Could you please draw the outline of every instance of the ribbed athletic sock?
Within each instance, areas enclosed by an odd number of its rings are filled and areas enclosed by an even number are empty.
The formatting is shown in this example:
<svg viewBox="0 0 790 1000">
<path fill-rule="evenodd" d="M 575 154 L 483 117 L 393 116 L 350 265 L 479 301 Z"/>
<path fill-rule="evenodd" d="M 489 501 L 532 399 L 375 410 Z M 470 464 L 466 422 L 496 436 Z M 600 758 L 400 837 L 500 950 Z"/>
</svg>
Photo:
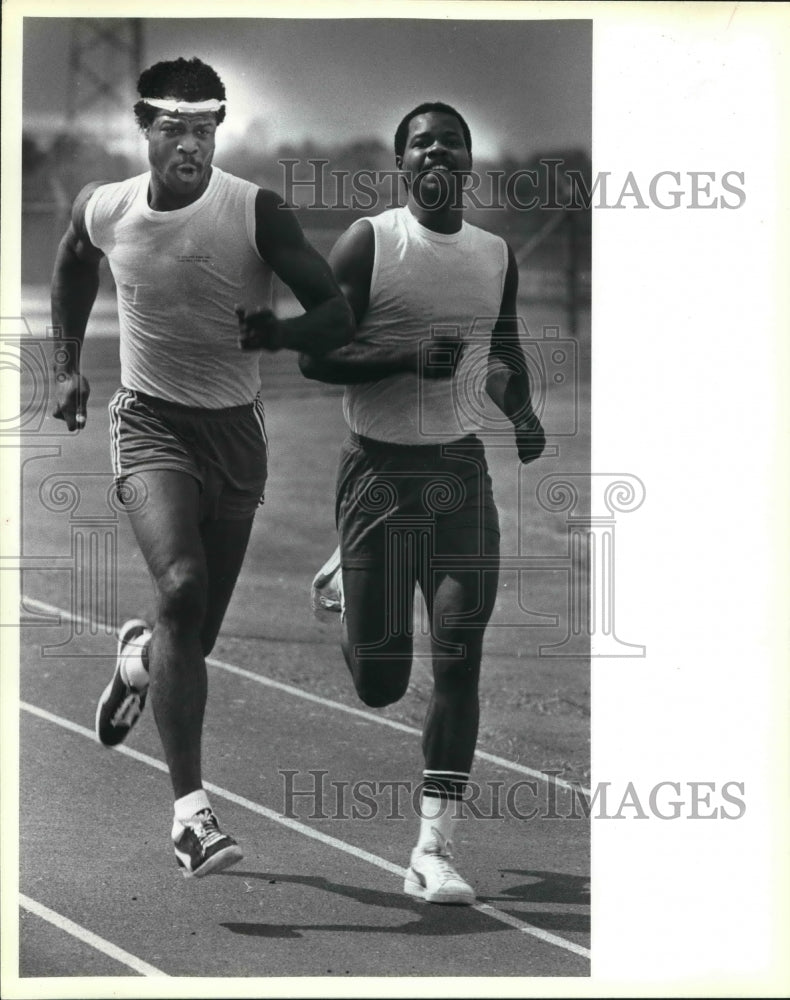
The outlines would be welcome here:
<svg viewBox="0 0 790 1000">
<path fill-rule="evenodd" d="M 206 792 L 202 787 L 176 800 L 174 806 L 175 821 L 183 826 L 196 812 L 210 808 L 210 802 Z"/>
<path fill-rule="evenodd" d="M 435 831 L 445 840 L 453 841 L 454 822 L 459 815 L 460 805 L 469 774 L 461 772 L 449 771 L 425 770 L 423 774 L 423 787 L 420 804 L 420 830 L 415 850 L 420 851 L 436 842 Z"/>
</svg>

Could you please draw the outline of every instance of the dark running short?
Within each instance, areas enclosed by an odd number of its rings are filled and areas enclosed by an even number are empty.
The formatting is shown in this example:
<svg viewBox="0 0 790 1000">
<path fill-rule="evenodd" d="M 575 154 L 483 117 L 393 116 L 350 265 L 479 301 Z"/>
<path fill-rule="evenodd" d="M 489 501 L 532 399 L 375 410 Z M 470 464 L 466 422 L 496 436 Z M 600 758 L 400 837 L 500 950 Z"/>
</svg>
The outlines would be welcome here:
<svg viewBox="0 0 790 1000">
<path fill-rule="evenodd" d="M 158 470 L 182 471 L 196 479 L 200 486 L 200 520 L 245 519 L 252 516 L 263 499 L 267 470 L 267 443 L 262 402 L 257 398 L 253 403 L 222 409 L 207 409 L 184 406 L 121 387 L 109 402 L 112 464 L 119 498 L 131 507 L 136 491 L 124 488 L 125 479 L 137 473 Z"/>
<path fill-rule="evenodd" d="M 339 533 L 342 565 L 346 568 L 373 568 L 385 566 L 394 551 L 418 548 L 431 556 L 463 557 L 464 566 L 478 558 L 497 557 L 499 552 L 499 521 L 482 441 L 472 435 L 451 443 L 432 445 L 403 445 L 380 442 L 351 433 L 342 447 L 337 483 L 336 521 Z"/>
</svg>

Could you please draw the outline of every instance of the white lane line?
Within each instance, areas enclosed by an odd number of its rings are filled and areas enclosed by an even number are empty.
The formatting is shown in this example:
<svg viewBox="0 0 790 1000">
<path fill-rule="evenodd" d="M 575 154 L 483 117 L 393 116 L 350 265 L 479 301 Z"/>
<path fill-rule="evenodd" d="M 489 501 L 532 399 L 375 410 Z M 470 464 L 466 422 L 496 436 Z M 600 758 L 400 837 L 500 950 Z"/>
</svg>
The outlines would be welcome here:
<svg viewBox="0 0 790 1000">
<path fill-rule="evenodd" d="M 20 893 L 19 898 L 19 905 L 26 910 L 129 968 L 143 976 L 168 976 L 168 974 L 149 964 L 58 913 Z"/>
<path fill-rule="evenodd" d="M 414 735 L 421 736 L 421 730 L 403 723 L 388 719 L 364 710 L 325 698 L 291 685 L 271 679 L 262 675 L 211 657 L 205 661 L 210 666 L 305 700 L 314 702 L 322 706 L 362 718 L 368 721 Z M 484 751 L 476 750 L 475 757 L 515 772 L 528 775 L 544 782 L 591 797 L 591 790 L 576 784 L 572 784 L 560 778 Z M 103 629 L 107 628 L 105 623 L 89 623 L 88 619 L 65 610 L 30 597 L 22 597 L 23 602 L 46 613 L 59 615 L 65 619 L 83 624 L 91 624 Z"/>
<path fill-rule="evenodd" d="M 342 851 L 401 878 L 407 874 L 405 869 L 382 858 L 339 839 L 323 833 L 288 817 L 283 816 L 260 804 L 209 782 L 203 782 L 205 789 L 217 796 L 325 845 Z M 577 943 L 553 934 L 501 911 L 487 904 L 479 903 L 472 907 L 478 911 L 525 934 L 585 958 L 591 958 L 590 951 Z M 95 743 L 97 738 L 92 730 L 26 702 L 20 702 L 21 709 L 76 734 L 86 737 Z M 116 752 L 166 773 L 168 769 L 165 763 L 153 757 L 123 745 L 111 748 Z"/>
</svg>

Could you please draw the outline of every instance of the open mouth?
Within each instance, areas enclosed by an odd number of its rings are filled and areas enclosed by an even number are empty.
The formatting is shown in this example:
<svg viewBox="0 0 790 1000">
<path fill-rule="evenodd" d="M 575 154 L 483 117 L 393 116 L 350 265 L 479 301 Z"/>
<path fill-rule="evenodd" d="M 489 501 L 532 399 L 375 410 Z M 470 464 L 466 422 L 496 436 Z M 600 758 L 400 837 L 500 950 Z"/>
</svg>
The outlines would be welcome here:
<svg viewBox="0 0 790 1000">
<path fill-rule="evenodd" d="M 198 176 L 198 168 L 193 164 L 179 164 L 176 168 L 176 172 L 178 176 L 186 180 L 192 180 Z"/>
<path fill-rule="evenodd" d="M 424 168 L 419 173 L 419 178 L 423 180 L 434 177 L 450 178 L 453 173 L 452 168 L 444 164 L 436 164 Z"/>
</svg>

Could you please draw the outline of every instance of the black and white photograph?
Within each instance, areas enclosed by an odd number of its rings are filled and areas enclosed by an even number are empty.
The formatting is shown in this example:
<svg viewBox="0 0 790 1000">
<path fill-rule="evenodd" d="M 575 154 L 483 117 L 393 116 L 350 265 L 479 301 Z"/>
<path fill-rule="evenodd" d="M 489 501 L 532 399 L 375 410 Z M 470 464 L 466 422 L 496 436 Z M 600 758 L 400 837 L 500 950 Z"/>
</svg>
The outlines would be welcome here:
<svg viewBox="0 0 790 1000">
<path fill-rule="evenodd" d="M 787 986 L 787 771 L 787 405 L 784 399 L 788 196 L 779 181 L 789 156 L 781 80 L 790 19 L 786 5 L 541 3 L 229 4 L 103 6 L 11 0 L 3 9 L 2 373 L 3 995 L 11 996 L 610 995 L 782 995 Z"/>
</svg>

